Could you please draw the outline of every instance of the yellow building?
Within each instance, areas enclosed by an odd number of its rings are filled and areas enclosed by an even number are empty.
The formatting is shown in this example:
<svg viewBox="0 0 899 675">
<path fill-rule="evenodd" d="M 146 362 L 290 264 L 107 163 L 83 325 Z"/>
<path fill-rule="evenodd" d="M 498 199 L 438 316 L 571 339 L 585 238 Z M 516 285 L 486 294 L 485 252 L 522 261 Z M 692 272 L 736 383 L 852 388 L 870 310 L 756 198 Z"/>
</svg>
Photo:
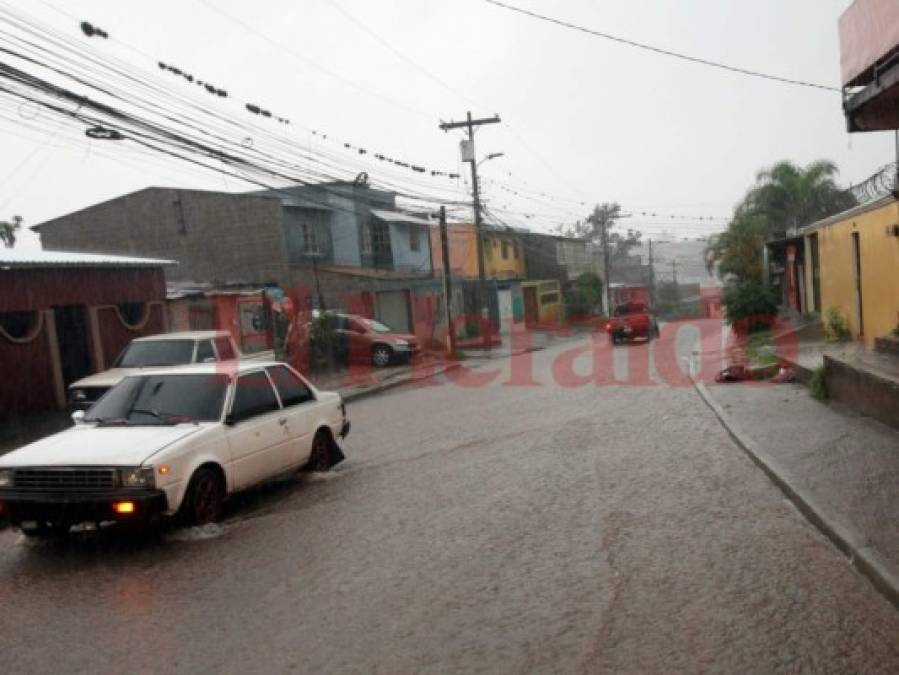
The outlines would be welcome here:
<svg viewBox="0 0 899 675">
<path fill-rule="evenodd" d="M 558 324 L 563 317 L 563 310 L 561 289 L 559 279 L 537 281 L 526 281 L 521 284 L 524 300 L 524 312 L 526 324 L 530 326 L 549 326 Z"/>
<path fill-rule="evenodd" d="M 525 278 L 525 267 L 523 247 L 519 237 L 513 233 L 490 229 L 485 229 L 483 233 L 485 274 L 487 278 L 504 279 Z"/>
<path fill-rule="evenodd" d="M 525 277 L 525 266 L 523 245 L 519 236 L 513 231 L 506 231 L 491 227 L 484 227 L 482 233 L 485 275 L 486 279 L 519 279 Z M 450 262 L 453 276 L 465 278 L 478 278 L 477 242 L 474 224 L 465 223 L 448 224 L 448 241 Z M 437 275 L 442 274 L 442 253 L 439 232 L 434 231 L 431 237 L 433 267 Z"/>
<path fill-rule="evenodd" d="M 891 196 L 820 221 L 801 229 L 804 241 L 806 307 L 823 314 L 831 307 L 837 308 L 848 320 L 853 336 L 870 345 L 875 339 L 892 331 L 899 323 L 899 203 Z"/>
</svg>

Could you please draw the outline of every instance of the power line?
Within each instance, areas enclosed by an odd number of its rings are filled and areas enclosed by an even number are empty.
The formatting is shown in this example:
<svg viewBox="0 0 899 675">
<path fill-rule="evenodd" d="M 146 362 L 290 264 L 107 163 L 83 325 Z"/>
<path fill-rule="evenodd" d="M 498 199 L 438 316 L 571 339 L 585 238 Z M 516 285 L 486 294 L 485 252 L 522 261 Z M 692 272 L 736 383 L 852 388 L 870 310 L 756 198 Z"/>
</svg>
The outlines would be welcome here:
<svg viewBox="0 0 899 675">
<path fill-rule="evenodd" d="M 720 69 L 739 74 L 804 87 L 836 92 L 842 91 L 835 87 L 788 78 L 734 66 L 690 55 L 665 49 L 596 30 L 592 29 L 495 0 L 483 0 L 488 3 L 504 9 L 563 27 L 647 51 L 697 64 Z"/>
</svg>

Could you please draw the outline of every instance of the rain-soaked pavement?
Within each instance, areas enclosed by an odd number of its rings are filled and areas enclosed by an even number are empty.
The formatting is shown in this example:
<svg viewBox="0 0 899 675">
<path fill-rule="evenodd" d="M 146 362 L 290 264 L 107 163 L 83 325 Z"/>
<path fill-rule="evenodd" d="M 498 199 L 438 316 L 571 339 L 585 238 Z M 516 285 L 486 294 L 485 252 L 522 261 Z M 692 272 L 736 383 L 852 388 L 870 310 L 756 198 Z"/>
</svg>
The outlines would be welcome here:
<svg viewBox="0 0 899 675">
<path fill-rule="evenodd" d="M 507 372 L 490 385 L 404 388 L 350 405 L 353 426 L 345 465 L 327 475 L 288 479 L 240 500 L 221 527 L 168 532 L 158 538 L 120 539 L 109 534 L 74 536 L 64 544 L 31 544 L 12 531 L 0 532 L 0 651 L 4 672 L 307 672 L 311 673 L 512 672 L 743 672 L 899 673 L 899 614 L 782 496 L 734 444 L 690 386 L 579 386 L 566 372 L 564 352 L 589 344 L 586 339 L 533 353 L 535 386 L 505 386 Z M 646 346 L 617 347 L 617 359 L 642 355 Z M 576 372 L 586 371 L 588 355 L 574 360 Z M 513 380 L 530 380 L 519 370 Z"/>
</svg>

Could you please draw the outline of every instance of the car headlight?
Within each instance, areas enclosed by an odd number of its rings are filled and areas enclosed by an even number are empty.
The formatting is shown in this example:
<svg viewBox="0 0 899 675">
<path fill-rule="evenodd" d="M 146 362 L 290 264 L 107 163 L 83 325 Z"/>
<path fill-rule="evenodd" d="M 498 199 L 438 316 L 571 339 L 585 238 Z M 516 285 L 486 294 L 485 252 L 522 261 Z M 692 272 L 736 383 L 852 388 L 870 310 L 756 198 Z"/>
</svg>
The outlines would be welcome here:
<svg viewBox="0 0 899 675">
<path fill-rule="evenodd" d="M 127 467 L 120 470 L 120 483 L 123 487 L 136 488 L 151 488 L 155 487 L 155 477 L 153 467 Z"/>
<path fill-rule="evenodd" d="M 71 389 L 69 393 L 70 393 L 70 399 L 73 401 L 82 402 L 87 400 L 87 392 L 83 389 Z"/>
<path fill-rule="evenodd" d="M 14 484 L 14 472 L 9 469 L 0 469 L 0 488 L 8 487 L 12 487 Z"/>
<path fill-rule="evenodd" d="M 398 346 L 408 346 L 408 342 L 406 340 L 400 339 L 396 339 L 394 343 Z"/>
</svg>

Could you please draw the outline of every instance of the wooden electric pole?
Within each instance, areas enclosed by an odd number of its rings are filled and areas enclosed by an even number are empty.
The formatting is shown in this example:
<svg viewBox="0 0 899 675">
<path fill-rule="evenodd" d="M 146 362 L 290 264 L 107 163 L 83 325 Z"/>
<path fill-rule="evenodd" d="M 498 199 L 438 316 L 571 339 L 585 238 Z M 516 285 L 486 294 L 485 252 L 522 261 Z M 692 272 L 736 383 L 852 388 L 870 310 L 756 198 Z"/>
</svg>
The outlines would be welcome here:
<svg viewBox="0 0 899 675">
<path fill-rule="evenodd" d="M 678 281 L 677 276 L 677 259 L 671 260 L 673 280 L 674 302 L 675 311 L 679 313 L 679 307 L 680 297 Z"/>
<path fill-rule="evenodd" d="M 466 128 L 468 133 L 469 149 L 469 157 L 462 160 L 471 163 L 474 220 L 477 243 L 478 273 L 478 305 L 482 318 L 486 314 L 489 319 L 489 308 L 487 302 L 486 282 L 482 230 L 482 223 L 477 164 L 474 142 L 474 131 L 477 126 L 502 122 L 498 114 L 490 118 L 473 119 L 470 111 L 468 111 L 466 120 L 459 122 L 441 122 L 439 128 L 446 132 L 452 129 Z M 489 332 L 485 337 L 485 341 L 489 341 Z"/>
<path fill-rule="evenodd" d="M 445 206 L 441 206 L 439 212 L 439 224 L 441 241 L 443 268 L 443 285 L 444 297 L 445 317 L 447 329 L 449 354 L 456 354 L 456 349 L 455 333 L 452 321 L 452 311 L 451 306 L 452 302 L 451 267 L 447 226 L 446 217 L 446 210 Z"/>
</svg>

